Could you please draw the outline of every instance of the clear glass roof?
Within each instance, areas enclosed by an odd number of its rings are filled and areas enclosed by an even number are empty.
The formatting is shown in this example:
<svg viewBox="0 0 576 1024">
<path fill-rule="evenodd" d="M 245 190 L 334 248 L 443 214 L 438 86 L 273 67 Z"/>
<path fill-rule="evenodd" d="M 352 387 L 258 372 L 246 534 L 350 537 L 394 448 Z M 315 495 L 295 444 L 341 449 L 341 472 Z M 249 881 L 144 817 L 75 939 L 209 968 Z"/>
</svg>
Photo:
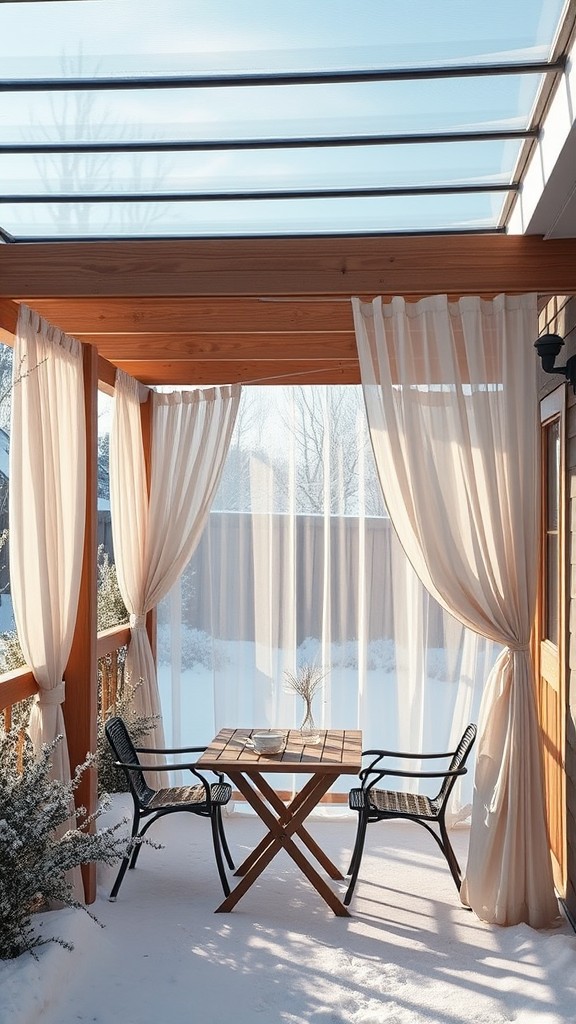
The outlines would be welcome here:
<svg viewBox="0 0 576 1024">
<path fill-rule="evenodd" d="M 538 98 L 555 77 L 541 69 L 558 57 L 554 44 L 564 11 L 564 0 L 491 0 L 474 5 L 463 0 L 362 0 L 291 0 L 281 5 L 260 0 L 66 0 L 54 3 L 0 3 L 0 228 L 13 238 L 183 237 L 500 230 L 518 185 L 517 169 L 537 129 Z"/>
</svg>

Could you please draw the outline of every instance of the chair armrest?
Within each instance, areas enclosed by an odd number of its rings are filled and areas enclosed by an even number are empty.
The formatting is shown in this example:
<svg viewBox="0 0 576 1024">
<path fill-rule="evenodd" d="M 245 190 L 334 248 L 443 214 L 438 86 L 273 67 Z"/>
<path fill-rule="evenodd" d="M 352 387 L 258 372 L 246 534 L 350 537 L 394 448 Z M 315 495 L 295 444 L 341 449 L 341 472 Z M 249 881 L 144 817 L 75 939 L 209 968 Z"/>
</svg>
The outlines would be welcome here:
<svg viewBox="0 0 576 1024">
<path fill-rule="evenodd" d="M 443 752 L 439 753 L 403 752 L 391 750 L 370 749 L 362 751 L 362 756 L 376 756 L 379 758 L 386 756 L 407 759 L 438 759 L 446 757 L 452 757 L 456 751 Z"/>
<path fill-rule="evenodd" d="M 433 754 L 410 753 L 376 749 L 369 749 L 362 752 L 363 757 L 369 756 L 373 758 L 369 765 L 360 770 L 360 778 L 362 778 L 368 773 L 374 770 L 383 770 L 383 766 L 377 769 L 376 766 L 383 758 L 387 757 L 412 760 L 429 759 L 439 759 L 452 757 L 454 752 L 449 752 Z"/>
<path fill-rule="evenodd" d="M 447 778 L 460 776 L 466 774 L 468 770 L 466 766 L 462 766 L 454 769 L 436 772 L 399 770 L 390 769 L 376 770 L 365 770 L 360 773 L 362 780 L 362 789 L 369 791 L 379 782 L 387 776 L 424 779 L 433 778 Z M 369 775 L 375 775 L 372 780 L 368 781 Z"/>
</svg>

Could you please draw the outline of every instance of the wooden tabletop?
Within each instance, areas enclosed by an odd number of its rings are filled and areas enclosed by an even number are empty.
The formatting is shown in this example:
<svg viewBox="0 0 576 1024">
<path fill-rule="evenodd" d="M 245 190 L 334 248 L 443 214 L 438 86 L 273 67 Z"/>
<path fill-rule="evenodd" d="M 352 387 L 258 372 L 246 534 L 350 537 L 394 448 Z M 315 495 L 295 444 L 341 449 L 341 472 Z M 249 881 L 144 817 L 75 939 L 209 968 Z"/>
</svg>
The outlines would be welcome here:
<svg viewBox="0 0 576 1024">
<path fill-rule="evenodd" d="M 228 773 L 236 771 L 247 773 L 251 771 L 274 772 L 295 772 L 321 774 L 357 774 L 361 767 L 362 734 L 360 730 L 319 730 L 320 740 L 317 744 L 305 744 L 298 729 L 291 730 L 241 729 L 223 728 L 196 762 L 198 767 Z M 282 750 L 276 754 L 259 754 L 245 742 L 255 732 L 284 732 L 285 740 Z"/>
</svg>

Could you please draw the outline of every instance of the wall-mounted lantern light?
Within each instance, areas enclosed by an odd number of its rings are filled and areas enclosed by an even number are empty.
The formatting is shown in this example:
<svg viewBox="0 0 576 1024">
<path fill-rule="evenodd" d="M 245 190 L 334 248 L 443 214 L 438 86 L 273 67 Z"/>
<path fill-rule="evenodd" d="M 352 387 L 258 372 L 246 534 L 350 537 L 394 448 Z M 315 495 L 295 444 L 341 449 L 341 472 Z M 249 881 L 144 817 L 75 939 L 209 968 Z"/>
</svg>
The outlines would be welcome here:
<svg viewBox="0 0 576 1024">
<path fill-rule="evenodd" d="M 571 356 L 566 362 L 565 366 L 556 366 L 555 361 L 561 350 L 564 344 L 564 340 L 558 335 L 554 334 L 545 334 L 536 341 L 535 346 L 537 353 L 541 360 L 542 368 L 546 373 L 557 373 L 562 374 L 566 377 L 566 381 L 572 385 L 575 395 L 576 393 L 576 355 Z"/>
</svg>

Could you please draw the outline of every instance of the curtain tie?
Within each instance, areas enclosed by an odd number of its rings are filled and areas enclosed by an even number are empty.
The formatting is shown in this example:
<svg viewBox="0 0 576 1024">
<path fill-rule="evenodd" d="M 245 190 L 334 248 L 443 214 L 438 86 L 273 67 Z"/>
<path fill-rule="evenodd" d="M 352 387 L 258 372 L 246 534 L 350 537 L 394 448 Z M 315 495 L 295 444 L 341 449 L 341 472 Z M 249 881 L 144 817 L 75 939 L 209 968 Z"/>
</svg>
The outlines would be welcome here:
<svg viewBox="0 0 576 1024">
<path fill-rule="evenodd" d="M 518 642 L 516 643 L 508 642 L 506 646 L 513 653 L 517 653 L 531 650 L 530 649 L 530 643 L 522 643 Z"/>
<path fill-rule="evenodd" d="M 65 685 L 64 681 L 62 681 L 54 687 L 46 688 L 41 688 L 36 696 L 37 703 L 41 706 L 57 705 L 62 704 L 65 700 Z"/>
<path fill-rule="evenodd" d="M 133 629 L 145 628 L 146 624 L 146 617 L 144 614 L 140 615 L 136 614 L 130 614 L 129 621 L 130 628 Z"/>
</svg>

